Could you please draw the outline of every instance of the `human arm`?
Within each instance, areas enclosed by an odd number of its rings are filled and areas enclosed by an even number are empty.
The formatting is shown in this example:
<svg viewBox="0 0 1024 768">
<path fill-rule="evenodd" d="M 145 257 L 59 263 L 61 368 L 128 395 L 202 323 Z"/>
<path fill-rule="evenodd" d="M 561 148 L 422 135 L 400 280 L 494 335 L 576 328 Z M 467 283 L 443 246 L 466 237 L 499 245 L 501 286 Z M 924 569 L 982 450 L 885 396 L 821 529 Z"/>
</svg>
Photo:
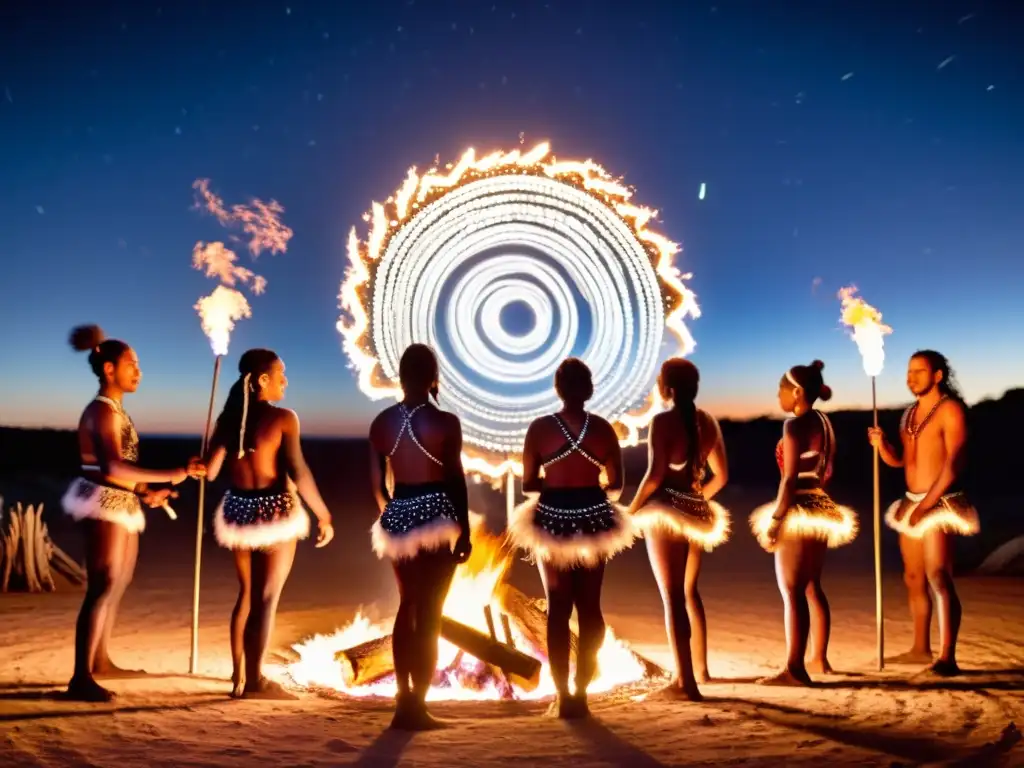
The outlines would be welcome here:
<svg viewBox="0 0 1024 768">
<path fill-rule="evenodd" d="M 379 452 L 371 438 L 370 445 L 370 473 L 372 489 L 375 501 L 380 512 L 383 512 L 391 496 L 386 482 L 387 458 Z"/>
<path fill-rule="evenodd" d="M 629 507 L 629 514 L 635 514 L 661 485 L 666 471 L 668 458 L 667 432 L 661 425 L 663 420 L 656 415 L 650 425 L 648 436 L 648 468 Z"/>
<path fill-rule="evenodd" d="M 92 417 L 94 446 L 100 473 L 120 483 L 131 484 L 137 487 L 141 484 L 154 483 L 164 483 L 179 484 L 189 477 L 190 468 L 181 468 L 169 470 L 148 470 L 121 459 L 122 449 L 120 415 L 109 406 L 102 404 L 95 408 Z"/>
<path fill-rule="evenodd" d="M 962 468 L 964 454 L 967 438 L 967 430 L 966 419 L 963 407 L 955 401 L 948 401 L 936 415 L 942 430 L 942 437 L 945 449 L 945 460 L 939 474 L 924 497 L 917 505 L 908 522 L 912 527 L 924 513 L 933 508 L 955 482 Z"/>
<path fill-rule="evenodd" d="M 617 502 L 621 496 L 624 484 L 624 473 L 622 453 L 617 434 L 611 424 L 604 422 L 609 436 L 609 452 L 604 463 L 604 469 L 607 479 L 605 490 L 608 499 L 613 502 Z"/>
<path fill-rule="evenodd" d="M 705 499 L 710 500 L 727 484 L 729 477 L 726 450 L 719 423 L 711 415 L 707 416 L 713 426 L 716 439 L 714 446 L 708 456 L 707 461 L 713 475 L 710 481 L 703 486 L 702 491 Z"/>
<path fill-rule="evenodd" d="M 318 520 L 318 531 L 317 547 L 325 546 L 334 536 L 331 516 L 321 496 L 312 474 L 305 461 L 301 448 L 299 419 L 295 412 L 287 409 L 282 409 L 281 418 L 282 439 L 289 473 L 294 480 L 298 491 Z"/>
<path fill-rule="evenodd" d="M 796 432 L 792 418 L 784 421 L 782 442 L 783 450 L 783 465 L 776 505 L 772 518 L 772 523 L 767 534 L 769 539 L 773 544 L 776 539 L 787 510 L 792 506 L 798 477 L 799 447 Z"/>
<path fill-rule="evenodd" d="M 523 495 L 539 493 L 542 489 L 542 481 L 540 477 L 541 462 L 536 448 L 537 438 L 537 422 L 535 421 L 529 426 L 524 442 L 522 457 L 523 466 L 522 485 Z"/>
<path fill-rule="evenodd" d="M 216 480 L 224 465 L 227 454 L 227 448 L 223 445 L 214 443 L 208 453 L 206 468 L 206 479 L 211 482 Z"/>
<path fill-rule="evenodd" d="M 868 435 L 869 443 L 879 451 L 879 456 L 885 464 L 893 468 L 899 468 L 904 465 L 903 456 L 897 454 L 894 448 L 887 440 L 882 429 L 876 426 L 868 429 Z"/>
<path fill-rule="evenodd" d="M 461 425 L 457 416 L 450 414 L 444 456 L 445 481 L 449 498 L 454 505 L 460 530 L 460 535 L 455 546 L 454 553 L 458 562 L 465 562 L 469 557 L 471 550 L 468 510 L 468 490 L 462 460 L 463 439 Z"/>
</svg>

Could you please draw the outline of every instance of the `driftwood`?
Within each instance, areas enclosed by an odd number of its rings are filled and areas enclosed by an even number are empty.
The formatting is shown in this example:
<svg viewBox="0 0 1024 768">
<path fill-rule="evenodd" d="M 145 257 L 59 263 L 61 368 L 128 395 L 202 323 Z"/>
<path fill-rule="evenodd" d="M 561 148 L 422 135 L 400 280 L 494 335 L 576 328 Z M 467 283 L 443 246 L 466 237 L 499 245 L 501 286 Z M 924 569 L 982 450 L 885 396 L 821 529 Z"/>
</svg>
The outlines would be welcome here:
<svg viewBox="0 0 1024 768">
<path fill-rule="evenodd" d="M 53 569 L 74 585 L 83 585 L 86 580 L 85 570 L 54 544 L 42 519 L 43 505 L 29 505 L 26 509 L 19 503 L 3 512 L 3 503 L 0 497 L 0 592 L 16 590 L 32 592 L 56 591 L 56 584 L 53 577 Z"/>
<path fill-rule="evenodd" d="M 335 653 L 335 659 L 341 664 L 343 679 L 347 687 L 366 685 L 377 681 L 394 673 L 392 642 L 392 635 L 387 635 Z"/>
</svg>

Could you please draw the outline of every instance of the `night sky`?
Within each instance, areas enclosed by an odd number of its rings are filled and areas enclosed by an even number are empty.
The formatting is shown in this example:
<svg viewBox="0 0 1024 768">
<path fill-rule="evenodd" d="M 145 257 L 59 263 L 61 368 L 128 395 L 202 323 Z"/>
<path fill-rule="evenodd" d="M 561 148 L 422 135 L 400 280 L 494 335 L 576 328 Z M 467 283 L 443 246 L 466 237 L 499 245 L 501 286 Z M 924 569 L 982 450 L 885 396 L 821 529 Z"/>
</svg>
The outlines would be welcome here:
<svg viewBox="0 0 1024 768">
<path fill-rule="evenodd" d="M 592 158 L 636 188 L 636 201 L 660 210 L 659 230 L 683 246 L 679 260 L 704 314 L 690 324 L 702 377 L 701 403 L 720 415 L 747 416 L 774 410 L 778 379 L 788 366 L 822 358 L 839 407 L 870 404 L 870 390 L 855 346 L 839 325 L 838 288 L 853 282 L 894 328 L 878 392 L 883 404 L 904 402 L 906 357 L 917 347 L 935 347 L 949 355 L 971 402 L 1024 383 L 1024 44 L 1024 12 L 1016 2 L 470 2 L 284 2 L 5 2 L 0 13 L 0 256 L 2 260 L 0 423 L 71 427 L 96 387 L 85 361 L 65 342 L 71 326 L 93 321 L 137 348 L 146 378 L 127 404 L 142 432 L 199 432 L 204 422 L 213 358 L 192 306 L 214 283 L 190 267 L 193 244 L 227 237 L 216 221 L 193 210 L 193 180 L 204 177 L 227 203 L 276 199 L 294 233 L 286 253 L 241 260 L 267 278 L 268 288 L 233 334 L 220 394 L 225 396 L 240 353 L 250 346 L 271 346 L 284 357 L 291 383 L 285 404 L 298 410 L 307 434 L 360 433 L 379 407 L 358 392 L 336 329 L 338 289 L 346 268 L 345 239 L 371 203 L 395 192 L 409 167 L 456 160 L 470 145 L 482 153 L 550 140 L 559 158 Z"/>
</svg>

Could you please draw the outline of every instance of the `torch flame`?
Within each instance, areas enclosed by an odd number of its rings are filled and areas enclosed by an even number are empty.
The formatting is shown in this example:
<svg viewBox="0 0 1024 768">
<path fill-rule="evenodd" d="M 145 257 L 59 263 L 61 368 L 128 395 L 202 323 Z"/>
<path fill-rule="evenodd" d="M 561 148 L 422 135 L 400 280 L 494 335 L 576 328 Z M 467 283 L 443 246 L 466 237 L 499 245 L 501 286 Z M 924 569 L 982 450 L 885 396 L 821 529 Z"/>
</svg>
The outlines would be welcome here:
<svg viewBox="0 0 1024 768">
<path fill-rule="evenodd" d="M 678 342 L 678 354 L 687 355 L 696 345 L 684 322 L 687 317 L 696 318 L 701 315 L 694 293 L 682 282 L 692 277 L 679 271 L 673 262 L 680 246 L 646 227 L 658 212 L 629 202 L 634 193 L 594 161 L 558 161 L 551 153 L 550 143 L 543 142 L 528 151 L 493 152 L 478 159 L 473 148 L 467 149 L 456 163 L 441 171 L 434 167 L 421 175 L 411 167 L 397 192 L 383 204 L 374 202 L 364 220 L 370 224 L 366 240 L 361 242 L 355 226 L 350 232 L 347 245 L 349 264 L 338 298 L 344 316 L 336 323 L 343 340 L 343 348 L 357 374 L 359 389 L 372 400 L 401 397 L 401 387 L 385 378 L 372 349 L 370 335 L 371 267 L 383 254 L 391 237 L 424 207 L 464 183 L 501 172 L 540 175 L 583 189 L 616 212 L 641 242 L 646 244 L 662 289 L 667 315 L 664 323 Z M 622 446 L 635 446 L 641 441 L 641 432 L 663 405 L 655 386 L 641 407 L 620 417 L 616 422 Z M 523 467 L 517 455 L 498 458 L 468 451 L 462 455 L 466 471 L 496 481 L 510 472 L 521 477 Z"/>
<path fill-rule="evenodd" d="M 200 299 L 194 307 L 199 314 L 203 331 L 209 338 L 214 355 L 222 356 L 227 354 L 231 332 L 237 320 L 251 317 L 251 309 L 244 295 L 237 290 L 219 284 L 211 294 Z"/>
<path fill-rule="evenodd" d="M 892 328 L 882 323 L 882 313 L 860 298 L 855 296 L 857 290 L 855 286 L 843 287 L 838 293 L 842 305 L 841 323 L 853 329 L 852 336 L 857 345 L 861 355 L 865 372 L 868 376 L 875 377 L 881 373 L 884 363 L 884 348 L 883 339 L 884 335 L 892 333 Z"/>
</svg>

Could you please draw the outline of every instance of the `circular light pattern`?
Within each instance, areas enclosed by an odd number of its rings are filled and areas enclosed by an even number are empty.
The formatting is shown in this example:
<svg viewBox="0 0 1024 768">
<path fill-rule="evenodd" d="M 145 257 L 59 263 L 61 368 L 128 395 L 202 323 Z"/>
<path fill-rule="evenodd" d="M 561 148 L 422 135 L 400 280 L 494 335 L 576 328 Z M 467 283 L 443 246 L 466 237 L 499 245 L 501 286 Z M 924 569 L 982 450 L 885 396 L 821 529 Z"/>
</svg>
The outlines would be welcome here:
<svg viewBox="0 0 1024 768">
<path fill-rule="evenodd" d="M 595 393 L 587 408 L 617 424 L 625 443 L 633 443 L 659 403 L 653 388 L 666 326 L 674 335 L 683 354 L 694 346 L 682 320 L 699 312 L 672 261 L 676 246 L 645 227 L 654 212 L 628 203 L 631 193 L 593 163 L 555 162 L 545 143 L 528 153 L 496 153 L 478 160 L 470 149 L 446 176 L 433 170 L 419 177 L 413 168 L 396 196 L 371 208 L 369 236 L 364 244 L 353 229 L 349 239 L 350 268 L 339 296 L 346 315 L 338 324 L 363 391 L 371 397 L 398 396 L 398 363 L 405 348 L 416 341 L 431 345 L 439 358 L 442 402 L 461 417 L 469 470 L 494 477 L 521 470 L 518 457 L 529 422 L 562 407 L 552 385 L 555 368 L 568 356 L 582 357 L 592 369 Z M 512 305 L 520 305 L 533 316 L 528 328 L 512 331 L 504 326 L 503 315 Z"/>
</svg>

